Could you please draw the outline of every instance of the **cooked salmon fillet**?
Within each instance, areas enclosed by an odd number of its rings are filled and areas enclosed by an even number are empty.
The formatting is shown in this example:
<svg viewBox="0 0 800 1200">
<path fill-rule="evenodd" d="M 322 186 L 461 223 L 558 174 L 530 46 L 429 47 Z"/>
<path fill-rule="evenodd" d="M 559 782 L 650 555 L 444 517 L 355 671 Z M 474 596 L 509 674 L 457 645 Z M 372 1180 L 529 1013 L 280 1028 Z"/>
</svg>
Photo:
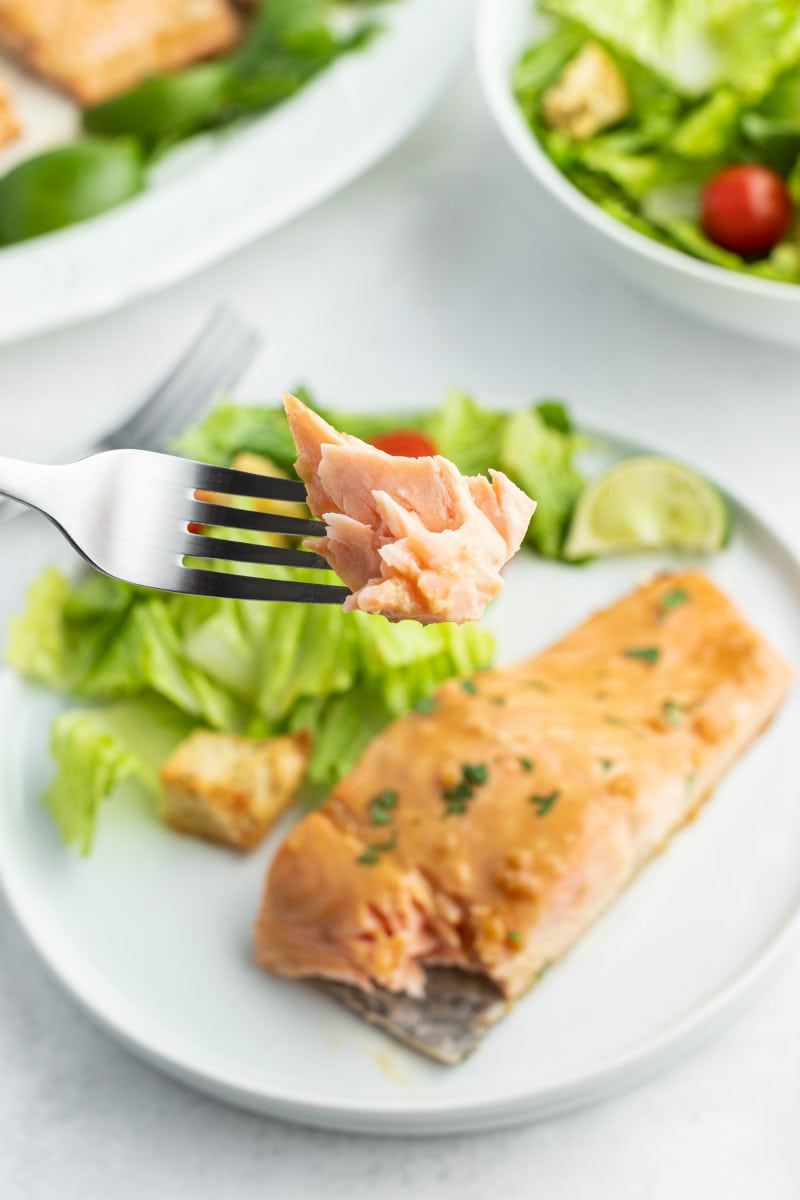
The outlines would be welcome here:
<svg viewBox="0 0 800 1200">
<path fill-rule="evenodd" d="M 196 60 L 222 53 L 238 40 L 241 23 L 226 0 L 0 0 L 0 44 L 37 72 L 69 91 L 82 105 L 91 105 L 128 89 L 150 74 L 176 69 Z"/>
<path fill-rule="evenodd" d="M 441 456 L 412 458 L 390 455 L 354 437 L 340 433 L 293 396 L 285 396 L 286 413 L 299 455 L 295 468 L 307 487 L 309 507 L 327 525 L 326 536 L 312 544 L 353 592 L 344 609 L 384 615 L 391 620 L 413 619 L 425 623 L 476 620 L 503 585 L 501 569 L 520 547 L 537 505 L 501 472 L 491 470 L 488 476 L 463 477 L 452 463 Z"/>
<path fill-rule="evenodd" d="M 9 90 L 0 79 L 0 148 L 15 139 L 21 134 L 21 127 L 17 117 L 15 108 Z"/>
<path fill-rule="evenodd" d="M 344 996 L 376 1020 L 436 1054 L 437 1047 L 413 1036 L 413 1023 L 392 1021 L 392 993 L 421 999 L 417 1011 L 424 1016 L 426 989 L 440 966 L 478 975 L 497 989 L 489 1020 L 502 1010 L 495 1001 L 518 998 L 566 950 L 711 793 L 722 775 L 775 714 L 790 684 L 790 669 L 705 575 L 692 571 L 655 579 L 589 620 L 560 642 L 527 662 L 480 674 L 468 685 L 450 680 L 437 693 L 435 712 L 403 716 L 379 735 L 321 809 L 306 817 L 285 840 L 269 872 L 255 931 L 256 961 L 269 970 L 288 977 L 312 977 L 349 985 Z M 464 996 L 470 995 L 469 973 L 462 975 Z"/>
</svg>

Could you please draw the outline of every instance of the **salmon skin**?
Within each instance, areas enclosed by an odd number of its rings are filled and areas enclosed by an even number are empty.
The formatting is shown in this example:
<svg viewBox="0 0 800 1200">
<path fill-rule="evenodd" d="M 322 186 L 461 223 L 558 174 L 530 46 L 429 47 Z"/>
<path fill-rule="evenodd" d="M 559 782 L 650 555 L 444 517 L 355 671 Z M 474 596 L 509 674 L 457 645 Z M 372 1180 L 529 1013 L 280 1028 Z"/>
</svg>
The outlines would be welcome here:
<svg viewBox="0 0 800 1200">
<path fill-rule="evenodd" d="M 310 510 L 326 522 L 326 536 L 309 547 L 322 555 L 352 592 L 343 605 L 346 611 L 359 610 L 397 620 L 412 619 L 422 623 L 476 620 L 503 585 L 501 570 L 521 546 L 537 504 L 500 471 L 467 478 L 447 459 L 438 455 L 416 458 L 393 456 L 350 435 L 340 433 L 296 398 L 284 396 L 287 418 L 298 450 L 297 472 L 306 485 Z"/>
<path fill-rule="evenodd" d="M 562 956 L 642 867 L 698 809 L 731 765 L 773 717 L 790 686 L 791 670 L 704 573 L 691 571 L 654 578 L 531 660 L 441 686 L 432 713 L 411 713 L 390 725 L 371 743 L 350 775 L 338 784 L 323 807 L 304 818 L 288 836 L 271 865 L 255 930 L 256 961 L 278 975 L 332 982 L 347 1003 L 406 1042 L 445 1062 L 458 1061 L 501 1014 Z M 447 968 L 443 1004 L 439 969 Z"/>
</svg>

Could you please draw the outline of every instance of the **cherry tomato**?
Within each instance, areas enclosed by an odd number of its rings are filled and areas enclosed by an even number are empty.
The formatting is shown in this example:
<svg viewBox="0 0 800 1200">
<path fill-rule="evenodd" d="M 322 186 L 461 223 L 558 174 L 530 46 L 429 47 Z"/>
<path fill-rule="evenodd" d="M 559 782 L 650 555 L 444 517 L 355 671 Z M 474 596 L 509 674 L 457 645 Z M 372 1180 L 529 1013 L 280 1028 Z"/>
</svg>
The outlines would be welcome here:
<svg viewBox="0 0 800 1200">
<path fill-rule="evenodd" d="M 702 227 L 707 236 L 717 244 L 746 258 L 757 258 L 767 255 L 787 232 L 793 219 L 793 208 L 790 194 L 782 177 L 769 168 L 747 163 L 720 170 L 707 184 L 702 199 Z"/>
<path fill-rule="evenodd" d="M 436 455 L 438 451 L 432 441 L 425 435 L 413 430 L 398 430 L 398 431 L 378 436 L 370 441 L 373 446 L 391 455 L 416 458 Z"/>
</svg>

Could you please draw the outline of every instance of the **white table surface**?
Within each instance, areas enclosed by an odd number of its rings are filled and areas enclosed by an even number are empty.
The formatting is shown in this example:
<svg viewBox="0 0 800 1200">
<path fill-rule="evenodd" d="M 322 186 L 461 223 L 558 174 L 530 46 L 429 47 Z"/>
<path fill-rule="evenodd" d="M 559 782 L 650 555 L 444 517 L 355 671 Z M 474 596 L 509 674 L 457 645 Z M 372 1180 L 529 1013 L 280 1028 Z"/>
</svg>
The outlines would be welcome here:
<svg viewBox="0 0 800 1200">
<path fill-rule="evenodd" d="M 103 320 L 0 352 L 0 404 L 4 453 L 49 456 L 121 418 L 215 302 L 228 298 L 271 333 L 270 349 L 250 375 L 242 392 L 256 399 L 304 379 L 328 397 L 427 396 L 453 384 L 509 396 L 564 395 L 596 418 L 637 423 L 654 441 L 666 437 L 760 498 L 762 509 L 800 545 L 800 398 L 798 354 L 742 341 L 694 323 L 634 292 L 572 246 L 572 226 L 513 161 L 484 112 L 473 73 L 466 69 L 436 113 L 391 158 L 323 208 L 180 287 Z M 709 1198 L 791 1200 L 800 1195 L 800 944 L 795 944 L 746 1013 L 694 1057 L 631 1093 L 555 1121 L 483 1137 L 391 1141 L 341 1136 L 281 1125 L 219 1105 L 160 1077 L 98 1032 L 49 977 L 0 900 L 0 1196 L 13 1200 L 132 1200 L 180 1197 L 361 1200 L 546 1196 L 555 1200 L 705 1200 Z M 5 567 L 0 578 L 0 618 L 18 608 L 25 582 L 46 552 L 64 553 L 37 517 L 0 532 Z"/>
</svg>

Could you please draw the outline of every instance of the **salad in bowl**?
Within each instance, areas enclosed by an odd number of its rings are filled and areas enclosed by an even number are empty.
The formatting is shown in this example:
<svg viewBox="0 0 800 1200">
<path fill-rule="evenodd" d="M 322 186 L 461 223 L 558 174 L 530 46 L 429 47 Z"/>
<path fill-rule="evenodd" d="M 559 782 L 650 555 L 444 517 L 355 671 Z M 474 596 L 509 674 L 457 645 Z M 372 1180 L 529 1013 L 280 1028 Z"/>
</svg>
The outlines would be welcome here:
<svg viewBox="0 0 800 1200">
<path fill-rule="evenodd" d="M 700 317 L 758 338 L 800 345 L 800 38 L 800 6 L 793 0 L 508 0 L 502 5 L 482 0 L 477 29 L 478 62 L 485 94 L 498 125 L 520 160 L 565 210 L 579 218 L 583 232 L 612 265 L 641 286 Z"/>
</svg>

